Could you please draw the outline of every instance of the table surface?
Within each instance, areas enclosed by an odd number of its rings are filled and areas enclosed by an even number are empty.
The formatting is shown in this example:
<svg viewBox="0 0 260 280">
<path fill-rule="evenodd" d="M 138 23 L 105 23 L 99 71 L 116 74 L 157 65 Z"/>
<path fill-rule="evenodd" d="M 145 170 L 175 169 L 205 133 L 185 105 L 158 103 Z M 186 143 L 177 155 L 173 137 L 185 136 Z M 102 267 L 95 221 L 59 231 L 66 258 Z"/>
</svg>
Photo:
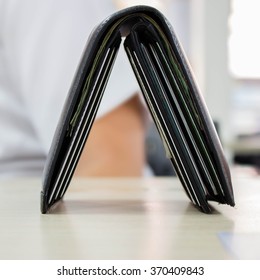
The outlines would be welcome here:
<svg viewBox="0 0 260 280">
<path fill-rule="evenodd" d="M 236 207 L 232 207 L 215 203 L 211 203 L 214 209 L 213 214 L 208 215 L 200 212 L 190 203 L 177 178 L 109 179 L 73 179 L 63 202 L 50 214 L 44 215 L 40 214 L 40 200 L 41 180 L 36 178 L 0 181 L 0 259 L 74 259 L 105 260 L 114 259 L 119 260 L 132 259 L 136 260 L 145 259 L 260 259 L 260 178 L 256 176 L 240 176 L 236 174 L 233 179 L 236 202 Z"/>
</svg>

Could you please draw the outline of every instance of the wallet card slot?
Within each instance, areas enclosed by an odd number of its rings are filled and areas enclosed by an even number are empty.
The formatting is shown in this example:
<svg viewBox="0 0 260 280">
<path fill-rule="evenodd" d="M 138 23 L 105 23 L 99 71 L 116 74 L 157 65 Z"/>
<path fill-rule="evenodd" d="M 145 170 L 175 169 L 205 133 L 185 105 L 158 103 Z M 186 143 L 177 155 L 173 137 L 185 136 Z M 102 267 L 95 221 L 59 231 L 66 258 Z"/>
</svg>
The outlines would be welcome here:
<svg viewBox="0 0 260 280">
<path fill-rule="evenodd" d="M 207 117 L 201 112 L 203 104 L 199 105 L 198 104 L 200 97 L 196 95 L 189 79 L 192 79 L 190 73 L 186 73 L 188 69 L 184 67 L 185 61 L 184 55 L 181 53 L 181 49 L 178 43 L 171 45 L 163 31 L 158 25 L 147 17 L 147 26 L 143 28 L 145 34 L 142 38 L 143 42 L 150 41 L 150 45 L 156 48 L 161 46 L 161 50 L 157 52 L 159 56 L 161 51 L 167 64 L 167 68 L 160 74 L 164 75 L 168 67 L 170 70 L 167 75 L 172 82 L 172 77 L 175 84 L 176 94 L 179 94 L 177 100 L 179 101 L 185 115 L 190 116 L 189 121 L 192 133 L 197 130 L 195 142 L 191 143 L 196 145 L 200 153 L 198 154 L 200 163 L 199 163 L 202 175 L 205 179 L 208 192 L 208 200 L 216 200 L 223 203 L 229 202 L 225 194 L 225 190 L 222 185 L 226 186 L 225 178 L 223 182 L 223 173 L 222 169 L 219 165 L 219 154 L 216 154 L 210 136 L 214 137 L 214 132 L 212 132 L 213 136 L 208 134 L 208 128 L 203 117 Z M 192 142 L 192 138 L 186 137 L 191 142 Z M 196 148 L 194 145 L 195 153 L 196 156 Z"/>
<path fill-rule="evenodd" d="M 198 161 L 203 174 L 206 175 L 206 180 L 208 181 L 207 188 L 210 192 L 210 196 L 224 196 L 219 177 L 215 168 L 214 167 L 213 160 L 210 155 L 212 155 L 208 149 L 208 145 L 201 135 L 201 126 L 198 124 L 196 124 L 197 119 L 193 116 L 197 113 L 193 111 L 193 107 L 189 109 L 189 103 L 181 92 L 180 86 L 177 82 L 178 77 L 174 77 L 174 72 L 172 71 L 164 53 L 158 43 L 152 46 L 155 55 L 159 54 L 153 48 L 157 47 L 160 55 L 161 55 L 161 59 L 158 58 L 158 65 L 162 67 L 162 62 L 165 64 L 163 70 L 164 74 L 167 70 L 167 76 L 163 76 L 167 79 L 166 83 L 171 83 L 172 87 L 169 86 L 168 88 L 173 91 L 170 96 L 173 100 L 174 104 L 179 107 L 178 110 L 184 126 L 188 134 L 187 140 L 189 138 L 194 149 L 199 161 Z M 193 112 L 193 115 L 190 113 Z"/>
<path fill-rule="evenodd" d="M 197 168 L 193 155 L 190 150 L 182 129 L 175 112 L 177 111 L 172 108 L 172 104 L 169 103 L 168 96 L 162 83 L 157 70 L 148 51 L 146 47 L 141 43 L 140 47 L 143 51 L 148 62 L 149 62 L 148 67 L 150 66 L 152 71 L 149 73 L 152 73 L 154 78 L 151 79 L 155 81 L 158 86 L 159 91 L 157 92 L 156 93 L 160 96 L 158 92 L 162 93 L 161 94 L 161 103 L 160 101 L 159 104 L 164 105 L 162 109 L 165 111 L 167 110 L 167 116 L 173 121 L 169 121 L 169 124 L 173 123 L 173 126 L 177 128 L 177 133 L 180 137 L 180 142 L 183 147 L 184 150 L 186 150 L 187 160 L 188 162 L 190 159 L 191 165 L 191 169 L 195 169 L 194 170 L 197 175 L 198 181 L 203 189 L 204 191 L 205 196 L 207 192 L 203 182 L 201 178 L 200 173 Z M 171 138 L 171 139 L 173 143 L 173 139 Z"/>
<path fill-rule="evenodd" d="M 151 89 L 151 82 L 147 82 L 147 71 L 145 71 L 141 65 L 137 56 L 136 52 L 132 51 L 126 47 L 126 49 L 138 81 L 143 92 L 146 101 L 159 132 L 162 136 L 167 145 L 171 151 L 173 157 L 175 162 L 174 166 L 184 186 L 186 191 L 192 202 L 202 208 L 206 212 L 211 212 L 205 200 L 205 194 L 202 190 L 202 194 L 198 193 L 194 190 L 192 182 L 196 179 L 192 168 L 187 168 L 189 164 L 181 155 L 180 151 L 186 148 L 183 145 L 182 148 L 175 146 L 181 143 L 183 139 L 177 143 L 173 140 L 172 135 L 177 137 L 181 135 L 180 127 L 175 123 L 174 128 L 179 130 L 172 134 L 169 130 L 169 123 L 162 114 L 163 110 L 161 107 L 162 102 L 158 101 L 156 97 L 159 93 Z M 152 65 L 148 65 L 147 67 L 152 67 Z M 193 173 L 194 176 L 189 175 Z M 142 60 L 142 66 L 144 63 Z"/>
<path fill-rule="evenodd" d="M 168 61 L 160 45 L 155 39 L 160 37 L 150 25 L 145 29 L 145 33 L 141 39 L 154 56 L 156 66 L 160 68 L 159 72 L 163 79 L 167 92 L 171 90 L 170 94 L 167 94 L 167 98 L 174 99 L 169 102 L 175 107 L 174 111 L 178 112 L 181 125 L 187 135 L 186 139 L 189 141 L 189 145 L 192 149 L 192 153 L 195 157 L 198 163 L 198 167 L 201 171 L 200 173 L 204 178 L 208 193 L 208 198 L 214 200 L 220 200 L 224 201 L 224 194 L 217 172 L 214 167 L 211 157 L 211 153 L 208 149 L 208 144 L 203 137 L 204 128 L 202 126 L 202 122 L 198 113 L 197 114 L 196 106 L 193 102 L 188 85 L 185 80 L 177 61 L 176 58 L 170 56 L 169 51 L 166 46 L 163 50 L 167 52 Z M 168 42 L 164 42 L 165 46 Z M 148 30 L 151 34 L 148 34 Z M 170 66 L 169 64 L 175 64 Z"/>
<path fill-rule="evenodd" d="M 189 187 L 190 191 L 188 191 L 190 197 L 191 194 L 196 195 L 194 189 L 198 191 L 199 185 L 201 189 L 198 194 L 204 206 L 206 202 L 206 197 L 208 198 L 212 196 L 212 194 L 217 195 L 218 193 L 216 189 L 215 184 L 212 180 L 211 174 L 209 172 L 194 138 L 192 137 L 190 141 L 191 132 L 188 125 L 185 120 L 185 117 L 182 112 L 183 108 L 180 108 L 178 100 L 175 97 L 175 108 L 171 108 L 173 103 L 169 101 L 169 89 L 170 91 L 170 95 L 174 95 L 173 90 L 163 69 L 158 69 L 160 75 L 160 79 L 157 77 L 157 82 L 161 87 L 160 91 L 164 92 L 162 100 L 158 102 L 160 105 L 164 103 L 164 107 L 160 111 L 166 111 L 171 112 L 178 113 L 181 118 L 175 116 L 175 122 L 178 127 L 178 132 L 181 137 L 180 143 L 183 144 L 184 143 L 183 149 L 186 149 L 188 157 L 192 163 L 192 167 L 189 168 L 189 163 L 186 163 L 186 167 L 181 171 L 185 173 L 184 169 L 187 168 L 189 173 L 194 172 L 192 176 L 190 174 L 191 179 L 189 179 Z M 128 46 L 127 51 L 130 55 L 130 48 L 136 49 L 142 42 L 148 46 L 144 48 L 146 53 L 146 59 L 142 59 L 142 66 L 145 60 L 151 59 L 152 55 L 154 62 L 150 61 L 150 66 L 145 67 L 149 73 L 149 69 L 152 69 L 150 73 L 152 74 L 156 73 L 156 69 L 152 68 L 155 64 L 158 68 L 161 58 L 154 54 L 156 53 L 153 47 L 154 45 L 147 43 L 147 38 L 139 36 L 142 38 L 136 39 L 135 43 L 131 43 L 127 42 L 126 45 Z M 162 135 L 161 131 L 160 126 L 156 125 L 161 136 Z M 164 83 L 167 82 L 166 86 L 161 83 L 160 80 L 162 78 Z M 187 132 L 187 136 L 183 136 L 183 130 Z M 129 61 L 133 63 L 134 59 L 132 57 Z M 162 137 L 163 143 L 165 143 L 165 137 Z M 211 195 L 208 197 L 208 190 L 210 191 Z M 167 92 L 166 94 L 164 90 L 161 90 L 166 88 Z M 188 138 L 191 144 L 186 142 Z M 181 172 L 176 171 L 179 176 Z M 190 149 L 192 143 L 192 153 Z M 135 73 L 137 68 L 135 65 Z M 182 122 L 178 125 L 178 121 Z M 176 164 L 174 164 L 175 170 L 176 168 Z M 196 179 L 199 182 L 195 183 Z M 167 145 L 167 151 L 169 146 Z M 185 160 L 185 157 L 181 160 Z M 204 176 L 203 180 L 201 176 Z M 153 36 L 154 41 L 155 36 Z M 139 65 L 141 64 L 139 61 Z M 202 203 L 198 203 L 199 205 Z"/>
<path fill-rule="evenodd" d="M 138 81 L 139 85 L 143 92 L 145 100 L 147 103 L 148 107 L 151 112 L 151 115 L 160 134 L 162 138 L 162 142 L 163 140 L 167 146 L 168 151 L 170 151 L 172 158 L 172 150 L 171 145 L 168 140 L 169 137 L 166 136 L 166 132 L 164 127 L 167 127 L 165 123 L 163 128 L 162 124 L 164 121 L 161 115 L 161 113 L 157 103 L 154 99 L 151 88 L 150 87 L 145 76 L 145 74 L 135 52 L 132 53 L 129 48 L 125 47 L 131 64 Z M 178 173 L 182 178 L 184 182 L 190 197 L 193 203 L 199 203 L 199 200 L 197 199 L 195 194 L 191 194 L 189 190 L 190 189 L 187 185 L 188 178 L 186 173 L 185 175 L 185 168 L 182 162 L 178 151 L 176 147 L 174 146 L 175 153 L 174 154 L 175 159 L 178 163 L 176 167 Z"/>
<path fill-rule="evenodd" d="M 206 145 L 200 135 L 199 130 L 197 126 L 194 122 L 194 120 L 182 95 L 179 87 L 172 71 L 170 71 L 170 67 L 162 50 L 159 44 L 157 42 L 155 46 L 150 44 L 150 48 L 157 62 L 157 65 L 160 69 L 170 95 L 168 93 L 166 98 L 171 98 L 174 100 L 171 103 L 175 105 L 184 127 L 188 136 L 187 139 L 189 139 L 193 147 L 199 166 L 202 171 L 201 173 L 206 175 L 206 181 L 208 181 L 207 188 L 212 188 L 212 192 L 214 195 L 218 195 L 216 184 L 220 187 L 220 183 L 216 173 L 211 159 L 207 150 Z M 162 65 L 162 59 L 169 71 L 168 71 L 166 75 L 165 70 L 166 70 L 164 65 Z M 160 57 L 157 55 L 159 50 Z M 168 74 L 170 76 L 168 79 Z M 157 47 L 157 50 L 154 48 Z"/>
<path fill-rule="evenodd" d="M 113 64 L 117 53 L 117 48 L 112 48 L 114 49 L 109 48 L 106 53 L 102 61 L 102 64 L 98 73 L 96 79 L 94 79 L 95 83 L 93 88 L 89 95 L 87 102 L 84 106 L 84 110 L 76 129 L 73 134 L 66 156 L 61 166 L 61 168 L 51 193 L 49 197 L 49 204 L 52 204 L 52 202 L 57 200 L 62 197 L 65 192 L 74 169 L 78 160 L 80 152 L 82 149 L 89 132 L 92 123 L 96 114 L 97 109 L 100 102 Z"/>
<path fill-rule="evenodd" d="M 109 56 L 109 60 L 107 66 L 105 70 L 101 75 L 101 80 L 96 81 L 96 86 L 98 87 L 94 94 L 95 98 L 90 106 L 89 112 L 86 112 L 89 110 L 84 110 L 84 113 L 82 117 L 84 120 L 81 126 L 80 130 L 80 134 L 78 138 L 78 140 L 74 148 L 76 152 L 72 154 L 72 157 L 69 163 L 70 167 L 68 169 L 69 174 L 65 174 L 66 180 L 64 183 L 65 186 L 68 186 L 69 181 L 75 168 L 89 133 L 100 103 L 109 77 L 111 72 L 113 63 L 115 60 L 116 53 L 114 48 Z M 60 195 L 63 196 L 66 190 L 65 187 Z"/>
</svg>

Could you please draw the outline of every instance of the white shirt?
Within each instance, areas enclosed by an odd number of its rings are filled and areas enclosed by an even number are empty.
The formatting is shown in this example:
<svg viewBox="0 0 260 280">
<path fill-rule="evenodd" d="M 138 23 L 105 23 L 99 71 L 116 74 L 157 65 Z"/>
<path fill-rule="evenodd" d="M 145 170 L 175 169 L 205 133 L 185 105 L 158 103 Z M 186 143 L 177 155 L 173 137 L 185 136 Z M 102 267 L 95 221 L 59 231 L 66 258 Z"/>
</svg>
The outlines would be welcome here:
<svg viewBox="0 0 260 280">
<path fill-rule="evenodd" d="M 44 164 L 61 111 L 79 61 L 89 35 L 95 26 L 116 10 L 111 1 L 97 0 L 93 1 L 79 0 L 0 0 L 0 134 L 0 177 L 23 175 L 37 175 L 41 174 Z M 100 106 L 97 117 L 100 117 L 112 110 L 132 96 L 138 88 L 135 78 L 131 70 L 126 55 L 119 55 Z"/>
</svg>

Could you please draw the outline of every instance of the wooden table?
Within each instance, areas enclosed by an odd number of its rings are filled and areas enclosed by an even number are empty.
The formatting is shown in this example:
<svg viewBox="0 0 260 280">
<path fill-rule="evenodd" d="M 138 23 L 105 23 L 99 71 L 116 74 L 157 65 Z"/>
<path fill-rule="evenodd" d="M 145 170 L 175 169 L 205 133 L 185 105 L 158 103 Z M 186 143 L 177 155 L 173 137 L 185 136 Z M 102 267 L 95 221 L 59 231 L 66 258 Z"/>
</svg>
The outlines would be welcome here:
<svg viewBox="0 0 260 280">
<path fill-rule="evenodd" d="M 260 177 L 235 176 L 233 180 L 236 202 L 236 208 L 212 203 L 215 212 L 209 215 L 201 213 L 191 204 L 186 196 L 178 179 L 174 178 L 116 179 L 74 179 L 71 184 L 63 202 L 50 214 L 44 215 L 40 214 L 40 197 L 41 183 L 40 179 L 24 179 L 4 181 L 0 181 L 0 259 L 87 259 L 92 260 L 103 259 L 107 260 L 112 259 L 208 259 L 260 259 Z"/>
</svg>

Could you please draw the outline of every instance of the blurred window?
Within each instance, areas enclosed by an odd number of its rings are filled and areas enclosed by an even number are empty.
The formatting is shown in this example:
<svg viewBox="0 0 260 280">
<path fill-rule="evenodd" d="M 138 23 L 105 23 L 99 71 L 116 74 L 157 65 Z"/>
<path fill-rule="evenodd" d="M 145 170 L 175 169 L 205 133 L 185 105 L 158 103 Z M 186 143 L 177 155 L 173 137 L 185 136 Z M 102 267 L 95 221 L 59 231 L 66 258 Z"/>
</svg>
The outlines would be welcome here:
<svg viewBox="0 0 260 280">
<path fill-rule="evenodd" d="M 260 9 L 260 0 L 231 0 L 230 32 L 229 45 L 229 68 L 234 78 L 243 79 L 260 79 L 260 34 L 259 30 L 260 22 L 260 17 L 259 13 Z"/>
</svg>

